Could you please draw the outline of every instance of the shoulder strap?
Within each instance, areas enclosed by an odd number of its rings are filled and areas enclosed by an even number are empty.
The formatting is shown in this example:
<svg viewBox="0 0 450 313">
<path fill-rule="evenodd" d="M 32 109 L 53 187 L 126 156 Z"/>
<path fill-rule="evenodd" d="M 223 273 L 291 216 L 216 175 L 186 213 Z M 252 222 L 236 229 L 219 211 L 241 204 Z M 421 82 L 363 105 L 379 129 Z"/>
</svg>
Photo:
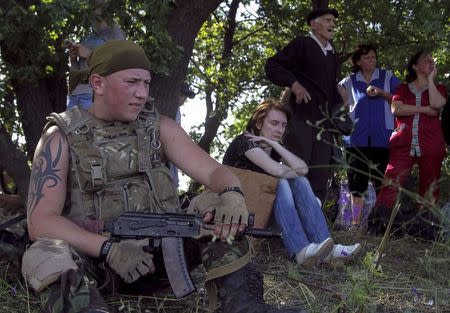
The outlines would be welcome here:
<svg viewBox="0 0 450 313">
<path fill-rule="evenodd" d="M 135 123 L 136 125 L 136 131 L 138 143 L 139 172 L 146 172 L 153 167 L 157 167 L 161 165 L 162 160 L 161 145 L 159 138 L 160 134 L 160 116 L 154 105 L 154 100 L 149 100 L 139 115 Z"/>
<path fill-rule="evenodd" d="M 88 112 L 75 106 L 75 107 L 61 113 L 57 113 L 53 112 L 46 118 L 48 122 L 45 126 L 43 131 L 45 132 L 49 127 L 55 124 L 63 131 L 66 135 L 81 127 L 86 124 L 87 121 L 94 117 Z"/>
</svg>

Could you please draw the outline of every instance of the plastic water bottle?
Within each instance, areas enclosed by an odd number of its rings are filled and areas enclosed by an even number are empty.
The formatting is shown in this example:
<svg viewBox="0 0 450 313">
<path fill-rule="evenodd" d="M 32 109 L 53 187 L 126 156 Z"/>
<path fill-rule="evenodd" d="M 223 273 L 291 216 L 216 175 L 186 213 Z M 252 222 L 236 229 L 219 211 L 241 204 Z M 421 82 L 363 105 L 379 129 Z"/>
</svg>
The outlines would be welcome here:
<svg viewBox="0 0 450 313">
<path fill-rule="evenodd" d="M 367 223 L 368 217 L 371 211 L 375 204 L 376 200 L 376 194 L 375 190 L 371 181 L 369 181 L 367 190 L 364 194 L 364 205 L 361 217 L 361 224 L 363 225 L 367 225 Z"/>
<path fill-rule="evenodd" d="M 351 198 L 347 182 L 342 182 L 340 186 L 340 192 L 338 202 L 338 209 L 339 211 L 338 216 L 335 222 L 335 227 L 339 229 L 350 227 L 352 224 L 352 217 Z"/>
</svg>

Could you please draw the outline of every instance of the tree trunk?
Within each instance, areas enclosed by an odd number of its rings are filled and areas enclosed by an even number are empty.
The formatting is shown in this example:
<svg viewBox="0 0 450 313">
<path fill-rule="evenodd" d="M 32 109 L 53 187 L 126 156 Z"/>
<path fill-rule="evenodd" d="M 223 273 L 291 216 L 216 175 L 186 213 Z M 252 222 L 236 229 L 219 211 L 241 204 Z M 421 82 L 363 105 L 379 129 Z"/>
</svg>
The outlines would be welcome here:
<svg viewBox="0 0 450 313">
<path fill-rule="evenodd" d="M 173 68 L 169 76 L 156 75 L 152 79 L 150 91 L 151 96 L 155 98 L 157 107 L 160 113 L 168 116 L 174 118 L 178 107 L 178 102 L 179 92 L 186 75 L 188 66 L 193 50 L 195 39 L 201 27 L 209 16 L 219 5 L 224 0 L 185 0 L 176 2 L 177 7 L 174 8 L 168 22 L 168 31 L 172 38 L 174 44 L 183 48 L 183 52 L 179 61 Z"/>
<path fill-rule="evenodd" d="M 211 144 L 213 140 L 217 133 L 218 129 L 220 125 L 223 120 L 223 117 L 220 117 L 213 109 L 213 105 L 212 96 L 213 88 L 211 84 L 207 84 L 205 92 L 206 96 L 205 98 L 207 111 L 205 121 L 205 131 L 198 142 L 198 146 L 208 153 L 209 153 Z"/>
<path fill-rule="evenodd" d="M 28 161 L 31 161 L 44 126 L 46 122 L 45 117 L 52 112 L 63 112 L 66 108 L 67 89 L 66 85 L 65 70 L 68 66 L 61 61 L 66 59 L 64 54 L 59 50 L 61 62 L 56 66 L 57 70 L 55 75 L 33 82 L 26 81 L 12 80 L 11 84 L 14 91 L 15 101 L 5 99 L 5 103 L 11 107 L 17 105 L 17 109 L 19 113 L 26 142 L 26 152 L 24 152 L 11 140 L 12 136 L 3 125 L 0 129 L 0 168 L 4 168 L 14 181 L 18 189 L 18 193 L 25 197 L 28 190 L 28 183 L 30 172 Z M 7 44 L 0 43 L 2 50 L 2 56 L 4 61 L 10 64 L 14 64 L 18 67 L 22 66 L 15 56 L 15 51 L 10 51 Z"/>
<path fill-rule="evenodd" d="M 53 112 L 61 112 L 66 110 L 66 106 L 67 90 L 65 77 L 53 77 L 41 80 L 34 84 L 24 82 L 20 83 L 16 81 L 12 83 L 13 87 L 15 91 L 18 110 L 20 112 L 23 130 L 26 138 L 26 149 L 28 154 L 28 158 L 31 160 L 43 129 L 46 123 L 46 116 Z"/>
<path fill-rule="evenodd" d="M 213 141 L 221 124 L 226 118 L 228 109 L 230 105 L 229 101 L 226 100 L 227 96 L 227 82 L 221 77 L 216 85 L 223 90 L 216 90 L 216 102 L 215 110 L 212 109 L 212 105 L 211 94 L 213 86 L 209 85 L 206 98 L 207 106 L 207 114 L 205 120 L 205 131 L 199 141 L 198 145 L 205 151 L 209 153 Z M 233 0 L 229 6 L 230 8 L 227 17 L 227 27 L 224 34 L 223 42 L 223 46 L 220 65 L 220 70 L 225 71 L 229 68 L 230 60 L 232 56 L 234 34 L 236 30 L 236 18 L 237 10 L 241 0 Z M 217 95 L 221 94 L 224 96 L 217 96 Z"/>
<path fill-rule="evenodd" d="M 18 149 L 17 145 L 12 141 L 10 135 L 5 128 L 4 125 L 0 125 L 0 169 L 3 170 L 3 169 L 11 176 L 15 183 L 17 187 L 19 195 L 25 199 L 28 189 L 29 178 L 30 174 L 30 170 L 28 166 L 28 161 L 24 153 Z"/>
<path fill-rule="evenodd" d="M 17 105 L 26 141 L 26 153 L 22 152 L 12 140 L 5 127 L 0 127 L 0 168 L 4 168 L 16 183 L 20 195 L 25 196 L 28 190 L 29 170 L 28 161 L 32 159 L 37 144 L 46 121 L 45 117 L 52 112 L 60 112 L 66 109 L 67 90 L 65 73 L 67 69 L 66 58 L 65 54 L 58 51 L 61 62 L 55 66 L 56 72 L 55 76 L 40 80 L 34 83 L 25 82 L 16 80 L 11 81 L 15 96 L 16 102 L 10 105 Z M 175 44 L 182 47 L 184 52 L 180 60 L 171 73 L 170 77 L 154 76 L 151 86 L 151 94 L 156 99 L 159 110 L 164 114 L 174 117 L 177 109 L 177 102 L 179 91 L 187 71 L 188 64 L 191 56 L 196 36 L 203 23 L 223 0 L 186 0 L 177 2 L 168 22 L 168 30 Z M 17 59 L 14 51 L 9 51 L 7 44 L 0 42 L 3 60 L 20 68 L 22 64 Z"/>
</svg>

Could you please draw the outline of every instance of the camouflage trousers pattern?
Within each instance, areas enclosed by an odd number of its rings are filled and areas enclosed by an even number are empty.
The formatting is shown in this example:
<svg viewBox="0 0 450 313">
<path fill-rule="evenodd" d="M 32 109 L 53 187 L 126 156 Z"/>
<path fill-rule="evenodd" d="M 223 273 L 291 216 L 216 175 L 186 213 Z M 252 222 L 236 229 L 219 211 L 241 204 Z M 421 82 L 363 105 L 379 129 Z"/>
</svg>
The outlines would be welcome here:
<svg viewBox="0 0 450 313">
<path fill-rule="evenodd" d="M 98 263 L 95 259 L 85 258 L 73 252 L 74 259 L 78 266 L 79 270 L 69 270 L 63 273 L 59 281 L 49 286 L 41 295 L 41 301 L 45 307 L 44 311 L 51 313 L 69 313 L 110 312 L 104 299 L 105 296 L 116 294 L 118 290 L 126 289 L 127 285 L 104 263 Z M 222 242 L 206 242 L 198 240 L 185 240 L 186 257 L 190 270 L 202 263 L 207 273 L 215 270 L 220 269 L 215 278 L 224 276 L 240 269 L 229 265 L 243 260 L 242 265 L 248 264 L 247 257 L 251 252 L 250 242 L 245 238 L 230 245 Z M 154 260 L 157 273 L 164 275 L 165 272 L 161 254 L 156 254 Z M 156 283 L 152 276 L 143 278 L 132 284 L 146 285 Z"/>
<path fill-rule="evenodd" d="M 7 228 L 0 231 L 0 263 L 1 275 L 4 275 L 7 279 L 14 280 L 20 279 L 21 275 L 21 262 L 22 256 L 26 248 L 26 245 L 30 243 L 26 230 L 26 219 L 25 219 Z M 5 213 L 1 207 L 0 209 L 0 225 L 15 217 Z"/>
</svg>

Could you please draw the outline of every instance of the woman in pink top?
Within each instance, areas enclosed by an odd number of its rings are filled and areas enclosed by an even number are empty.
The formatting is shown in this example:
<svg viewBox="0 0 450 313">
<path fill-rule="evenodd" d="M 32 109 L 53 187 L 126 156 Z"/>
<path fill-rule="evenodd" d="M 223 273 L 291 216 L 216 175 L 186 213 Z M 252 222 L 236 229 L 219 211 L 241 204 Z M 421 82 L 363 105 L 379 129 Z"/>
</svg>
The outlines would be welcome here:
<svg viewBox="0 0 450 313">
<path fill-rule="evenodd" d="M 422 50 L 413 55 L 407 65 L 408 73 L 406 79 L 407 83 L 401 84 L 393 97 L 391 107 L 395 118 L 395 129 L 390 138 L 390 158 L 385 174 L 385 182 L 378 195 L 369 226 L 374 234 L 383 232 L 388 221 L 400 187 L 404 184 L 408 177 L 414 164 L 418 164 L 419 172 L 419 193 L 424 199 L 427 207 L 431 206 L 438 200 L 439 190 L 437 182 L 440 176 L 441 165 L 446 153 L 445 143 L 439 117 L 439 112 L 446 104 L 447 92 L 445 86 L 436 84 L 435 80 L 437 73 L 437 68 L 430 52 Z"/>
</svg>

